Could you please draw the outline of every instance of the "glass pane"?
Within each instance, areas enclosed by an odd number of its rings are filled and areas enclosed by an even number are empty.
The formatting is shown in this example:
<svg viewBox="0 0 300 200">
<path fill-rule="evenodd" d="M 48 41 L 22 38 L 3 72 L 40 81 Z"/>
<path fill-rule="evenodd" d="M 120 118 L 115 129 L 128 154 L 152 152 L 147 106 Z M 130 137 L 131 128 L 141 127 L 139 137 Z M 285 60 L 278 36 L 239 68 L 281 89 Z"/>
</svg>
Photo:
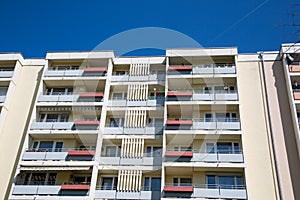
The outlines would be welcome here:
<svg viewBox="0 0 300 200">
<path fill-rule="evenodd" d="M 82 176 L 83 177 L 74 177 L 74 183 L 76 184 L 85 183 L 86 181 L 86 177 Z"/>
<path fill-rule="evenodd" d="M 206 143 L 206 153 L 215 153 L 215 147 L 214 143 Z"/>
<path fill-rule="evenodd" d="M 38 142 L 36 140 L 33 144 L 32 148 L 35 149 L 37 149 L 38 145 Z"/>
<path fill-rule="evenodd" d="M 55 173 L 50 173 L 49 176 L 47 183 L 47 185 L 55 185 L 56 179 L 57 174 Z"/>
<path fill-rule="evenodd" d="M 210 189 L 215 188 L 216 188 L 216 179 L 214 175 L 208 175 L 207 174 L 206 179 L 207 188 L 212 188 Z"/>
<path fill-rule="evenodd" d="M 145 177 L 144 182 L 144 189 L 142 190 L 146 191 L 150 191 L 151 190 L 150 185 L 150 178 L 149 177 Z"/>
<path fill-rule="evenodd" d="M 103 177 L 102 180 L 101 189 L 104 190 L 112 190 L 113 188 L 113 178 L 111 177 Z"/>
<path fill-rule="evenodd" d="M 162 153 L 162 147 L 153 147 L 153 157 L 161 157 Z"/>
<path fill-rule="evenodd" d="M 239 148 L 239 143 L 234 143 L 234 153 L 237 153 L 235 154 L 240 153 L 241 153 L 240 146 Z"/>
<path fill-rule="evenodd" d="M 30 177 L 31 173 L 26 173 L 24 181 L 24 185 L 28 185 L 30 182 Z"/>
<path fill-rule="evenodd" d="M 181 178 L 180 181 L 180 185 L 183 186 L 191 186 L 192 184 L 192 179 L 190 178 Z"/>
<path fill-rule="evenodd" d="M 55 152 L 61 152 L 62 151 L 63 143 L 64 142 L 56 142 L 55 148 Z"/>
<path fill-rule="evenodd" d="M 57 122 L 58 120 L 58 114 L 47 114 L 46 122 Z"/>
<path fill-rule="evenodd" d="M 157 177 L 152 177 L 151 182 L 151 191 L 160 191 L 161 189 L 161 178 Z"/>
<path fill-rule="evenodd" d="M 205 117 L 205 122 L 212 122 L 213 120 L 212 113 L 206 113 L 204 117 Z"/>
<path fill-rule="evenodd" d="M 218 177 L 219 179 L 219 184 L 220 188 L 227 189 L 233 189 L 235 184 L 235 177 L 233 176 L 220 176 Z"/>
<path fill-rule="evenodd" d="M 112 98 L 114 100 L 121 100 L 122 98 L 122 93 L 113 93 Z"/>
<path fill-rule="evenodd" d="M 117 155 L 117 150 L 116 146 L 108 146 L 110 147 L 106 147 L 106 156 L 111 157 L 116 157 Z"/>
<path fill-rule="evenodd" d="M 217 152 L 219 153 L 228 154 L 232 153 L 232 143 L 217 143 Z"/>
<path fill-rule="evenodd" d="M 173 186 L 179 186 L 179 182 L 178 178 L 173 178 Z"/>
<path fill-rule="evenodd" d="M 39 150 L 41 150 L 52 151 L 53 145 L 53 141 L 40 141 Z"/>
<path fill-rule="evenodd" d="M 30 185 L 44 185 L 45 183 L 46 177 L 46 173 L 33 173 L 32 176 L 31 180 Z"/>
<path fill-rule="evenodd" d="M 146 155 L 147 157 L 151 157 L 152 155 L 151 156 L 152 152 L 152 147 L 150 146 L 149 145 L 146 149 Z"/>
<path fill-rule="evenodd" d="M 236 188 L 239 189 L 243 189 L 243 180 L 241 176 L 236 176 Z"/>
</svg>

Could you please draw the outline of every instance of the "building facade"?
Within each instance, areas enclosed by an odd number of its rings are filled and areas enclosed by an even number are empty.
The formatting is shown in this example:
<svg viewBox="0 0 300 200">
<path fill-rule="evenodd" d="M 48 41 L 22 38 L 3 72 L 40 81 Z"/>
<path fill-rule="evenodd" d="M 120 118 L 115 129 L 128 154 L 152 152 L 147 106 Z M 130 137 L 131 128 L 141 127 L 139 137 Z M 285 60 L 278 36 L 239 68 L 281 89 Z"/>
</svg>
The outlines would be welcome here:
<svg viewBox="0 0 300 200">
<path fill-rule="evenodd" d="M 0 184 L 2 199 L 131 199 L 171 199 L 175 198 L 194 199 L 300 199 L 297 189 L 300 179 L 298 171 L 300 169 L 298 144 L 299 138 L 298 111 L 300 72 L 297 44 L 285 44 L 278 52 L 266 52 L 251 54 L 238 54 L 237 48 L 175 49 L 167 49 L 164 57 L 115 57 L 113 51 L 48 53 L 45 59 L 23 59 L 20 54 L 0 54 L 0 92 L 3 90 L 0 120 L 0 155 L 8 159 L 1 172 L 5 184 Z M 14 119 L 18 119 L 17 126 Z"/>
</svg>

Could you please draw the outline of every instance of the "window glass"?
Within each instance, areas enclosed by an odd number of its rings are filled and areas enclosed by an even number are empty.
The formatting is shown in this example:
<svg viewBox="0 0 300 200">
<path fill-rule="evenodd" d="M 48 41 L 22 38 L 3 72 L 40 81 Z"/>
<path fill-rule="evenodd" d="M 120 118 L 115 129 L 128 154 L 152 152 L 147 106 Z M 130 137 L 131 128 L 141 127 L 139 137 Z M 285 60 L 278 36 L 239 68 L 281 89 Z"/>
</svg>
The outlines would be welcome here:
<svg viewBox="0 0 300 200">
<path fill-rule="evenodd" d="M 52 151 L 53 145 L 53 141 L 40 141 L 39 150 L 41 150 Z"/>
<path fill-rule="evenodd" d="M 192 179 L 190 178 L 181 178 L 180 181 L 180 186 L 191 186 L 192 184 Z"/>
<path fill-rule="evenodd" d="M 103 177 L 102 180 L 101 189 L 104 190 L 113 190 L 113 178 L 111 177 Z"/>
<path fill-rule="evenodd" d="M 115 146 L 107 146 L 106 149 L 106 156 L 109 157 L 116 157 L 117 155 L 117 147 Z"/>
<path fill-rule="evenodd" d="M 57 173 L 50 173 L 48 178 L 47 185 L 55 185 Z"/>
<path fill-rule="evenodd" d="M 112 99 L 115 100 L 121 100 L 123 95 L 123 93 L 113 93 L 112 95 Z"/>
<path fill-rule="evenodd" d="M 177 178 L 173 178 L 173 186 L 179 186 L 179 179 Z"/>
<path fill-rule="evenodd" d="M 151 190 L 150 185 L 150 178 L 149 177 L 145 177 L 144 180 L 144 191 L 150 191 Z"/>
<path fill-rule="evenodd" d="M 215 147 L 214 143 L 206 143 L 206 153 L 215 153 Z"/>
<path fill-rule="evenodd" d="M 55 152 L 61 152 L 62 151 L 63 143 L 64 142 L 56 142 L 55 148 Z"/>
<path fill-rule="evenodd" d="M 221 153 L 226 154 L 232 153 L 232 143 L 220 142 L 218 143 L 217 144 L 217 152 L 223 154 Z"/>
<path fill-rule="evenodd" d="M 235 184 L 235 177 L 233 176 L 220 176 L 218 177 L 219 181 L 219 186 L 220 188 L 229 189 L 234 189 L 232 188 Z"/>
<path fill-rule="evenodd" d="M 205 116 L 205 122 L 212 122 L 213 120 L 213 118 L 212 113 L 205 113 L 204 118 Z"/>
<path fill-rule="evenodd" d="M 32 185 L 44 185 L 45 183 L 46 177 L 46 173 L 32 173 L 32 175 L 30 183 Z"/>
<path fill-rule="evenodd" d="M 216 179 L 214 175 L 207 175 L 206 177 L 207 181 L 206 179 L 207 188 L 216 188 Z"/>
<path fill-rule="evenodd" d="M 151 180 L 151 191 L 160 191 L 161 189 L 161 178 L 157 177 L 152 177 Z"/>
</svg>

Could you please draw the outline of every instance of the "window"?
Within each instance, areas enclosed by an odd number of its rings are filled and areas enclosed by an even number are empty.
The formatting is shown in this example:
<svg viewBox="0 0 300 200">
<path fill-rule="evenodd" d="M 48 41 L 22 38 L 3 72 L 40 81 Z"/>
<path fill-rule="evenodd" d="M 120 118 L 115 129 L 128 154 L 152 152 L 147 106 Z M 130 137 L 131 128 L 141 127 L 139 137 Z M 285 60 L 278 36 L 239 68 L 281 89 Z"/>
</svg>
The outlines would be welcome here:
<svg viewBox="0 0 300 200">
<path fill-rule="evenodd" d="M 161 118 L 149 118 L 148 121 L 148 127 L 156 127 L 164 125 L 163 124 L 163 119 Z"/>
<path fill-rule="evenodd" d="M 121 146 L 107 146 L 105 147 L 105 151 L 104 155 L 107 157 L 119 157 L 121 154 Z"/>
<path fill-rule="evenodd" d="M 118 178 L 116 177 L 102 177 L 101 180 L 101 190 L 116 190 L 117 186 Z"/>
<path fill-rule="evenodd" d="M 174 151 L 184 152 L 187 151 L 192 151 L 192 147 L 184 146 L 176 146 L 175 148 L 174 146 Z"/>
<path fill-rule="evenodd" d="M 144 180 L 144 186 L 143 190 L 146 191 L 160 191 L 161 189 L 161 178 L 159 177 L 145 177 Z"/>
<path fill-rule="evenodd" d="M 109 122 L 108 126 L 111 127 L 123 127 L 124 125 L 124 118 L 109 118 Z"/>
<path fill-rule="evenodd" d="M 23 184 L 26 185 L 55 185 L 56 183 L 56 181 L 57 173 L 27 173 L 26 172 L 25 177 Z"/>
<path fill-rule="evenodd" d="M 205 87 L 204 88 L 204 94 L 211 94 L 212 90 L 212 87 L 208 86 L 207 86 Z"/>
<path fill-rule="evenodd" d="M 149 157 L 161 157 L 162 155 L 162 147 L 152 146 L 147 146 L 146 149 L 146 155 L 144 156 Z"/>
<path fill-rule="evenodd" d="M 173 179 L 173 186 L 192 186 L 192 178 L 187 178 L 183 177 L 177 178 L 178 177 L 174 178 Z"/>
<path fill-rule="evenodd" d="M 54 66 L 53 65 L 52 70 L 78 70 L 79 68 L 79 66 Z"/>
<path fill-rule="evenodd" d="M 114 73 L 118 76 L 121 76 L 126 74 L 126 71 L 117 71 Z"/>
<path fill-rule="evenodd" d="M 216 144 L 212 143 L 206 143 L 206 152 L 208 153 L 212 153 L 229 154 L 240 153 L 240 148 L 239 143 L 233 142 L 217 142 Z"/>
<path fill-rule="evenodd" d="M 73 179 L 74 184 L 90 184 L 91 180 L 91 176 L 89 175 L 75 175 L 74 174 Z"/>
<path fill-rule="evenodd" d="M 204 121 L 207 122 L 212 122 L 213 120 L 213 114 L 211 113 L 205 113 L 204 116 Z"/>
<path fill-rule="evenodd" d="M 69 118 L 69 113 L 58 113 L 60 114 L 56 113 L 48 113 L 46 114 L 41 114 L 40 117 L 40 121 L 43 122 L 68 122 Z"/>
<path fill-rule="evenodd" d="M 53 141 L 34 141 L 32 147 L 33 150 L 41 151 L 56 152 L 61 152 L 63 147 L 63 142 Z"/>
<path fill-rule="evenodd" d="M 235 122 L 239 121 L 237 119 L 237 114 L 235 113 L 216 113 L 216 118 L 218 122 Z"/>
<path fill-rule="evenodd" d="M 238 189 L 243 188 L 243 180 L 242 176 L 232 175 L 207 175 L 206 178 L 207 188 L 216 188 L 218 187 L 222 189 Z"/>
<path fill-rule="evenodd" d="M 64 94 L 65 95 L 74 93 L 73 92 L 73 88 L 69 87 L 65 88 L 47 88 L 46 91 L 46 95 L 62 95 Z"/>
</svg>

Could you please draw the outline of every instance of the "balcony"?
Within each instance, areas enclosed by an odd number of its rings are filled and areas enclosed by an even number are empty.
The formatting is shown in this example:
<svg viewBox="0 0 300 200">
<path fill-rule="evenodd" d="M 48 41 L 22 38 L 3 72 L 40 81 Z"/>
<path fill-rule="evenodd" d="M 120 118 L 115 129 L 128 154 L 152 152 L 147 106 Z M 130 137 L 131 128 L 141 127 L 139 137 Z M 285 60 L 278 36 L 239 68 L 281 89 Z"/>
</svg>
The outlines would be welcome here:
<svg viewBox="0 0 300 200">
<path fill-rule="evenodd" d="M 207 119 L 196 119 L 198 118 L 190 119 L 180 119 L 176 118 L 178 119 L 168 119 L 166 123 L 166 129 L 169 130 L 240 130 L 240 123 L 238 119 L 234 118 L 229 118 Z"/>
<path fill-rule="evenodd" d="M 76 120 L 72 122 L 61 122 L 54 120 L 50 121 L 46 121 L 41 120 L 37 121 L 32 122 L 30 129 L 31 130 L 97 130 L 100 122 L 96 120 Z"/>
<path fill-rule="evenodd" d="M 22 157 L 22 161 L 69 161 L 73 160 L 80 161 L 92 161 L 94 158 L 94 150 L 89 150 L 77 148 L 73 149 L 69 148 L 65 148 L 67 149 L 55 149 L 55 151 L 50 150 L 46 149 L 28 149 L 24 152 Z"/>
<path fill-rule="evenodd" d="M 150 166 L 161 166 L 162 164 L 162 159 L 161 154 L 152 156 L 148 154 L 144 154 L 143 157 L 139 158 L 126 158 L 120 157 L 116 155 L 111 156 L 106 155 L 102 155 L 99 160 L 100 164 L 107 165 L 117 165 L 115 166 L 124 165 L 128 166 L 131 165 Z"/>
<path fill-rule="evenodd" d="M 139 81 L 143 82 L 152 81 L 164 81 L 165 79 L 165 74 L 152 74 L 140 76 L 136 76 L 130 75 L 129 74 L 125 72 L 124 74 L 119 74 L 113 73 L 112 78 L 111 76 L 111 81 L 114 82 L 122 82 Z"/>
<path fill-rule="evenodd" d="M 247 199 L 247 196 L 245 187 L 241 185 L 200 185 L 194 187 L 194 192 L 193 196 L 196 198 L 211 198 L 230 199 Z"/>
<path fill-rule="evenodd" d="M 238 100 L 238 96 L 237 91 L 227 90 L 215 90 L 212 92 L 213 91 L 198 90 L 188 91 L 190 90 L 186 90 L 182 91 L 171 91 L 167 93 L 167 100 L 170 101 L 236 101 Z"/>
<path fill-rule="evenodd" d="M 96 76 L 106 76 L 107 71 L 107 67 L 90 67 L 86 68 L 79 68 L 69 69 L 59 70 L 51 69 L 51 68 L 46 70 L 44 76 L 47 77 L 75 77 Z"/>
<path fill-rule="evenodd" d="M 114 199 L 145 199 L 149 200 L 154 199 L 160 199 L 161 195 L 161 192 L 159 191 L 151 191 L 151 188 L 147 187 L 143 187 L 141 191 L 118 191 L 116 187 L 102 187 L 98 186 L 96 189 L 95 198 Z"/>
<path fill-rule="evenodd" d="M 119 99 L 115 99 L 109 100 L 108 105 L 108 106 L 119 107 L 124 107 L 129 106 L 127 107 L 145 106 L 163 106 L 164 104 L 165 98 L 163 97 L 157 98 L 149 97 L 149 99 L 147 100 L 135 100 Z"/>
<path fill-rule="evenodd" d="M 67 93 L 67 94 L 56 92 L 58 93 L 52 93 L 51 95 L 45 94 L 40 94 L 37 101 L 40 102 L 102 102 L 103 97 L 103 93 L 101 92 L 91 92 L 77 93 L 79 94 L 73 93 Z"/>
<path fill-rule="evenodd" d="M 236 68 L 234 64 L 204 64 L 200 65 L 188 65 L 174 66 L 176 65 L 169 66 L 168 70 L 168 74 L 171 75 L 200 75 L 219 74 L 235 74 L 236 72 Z"/>
<path fill-rule="evenodd" d="M 155 126 L 150 126 L 143 128 L 126 128 L 121 126 L 119 127 L 118 125 L 114 126 L 112 125 L 105 127 L 104 132 L 106 134 L 115 134 L 113 135 L 123 134 L 128 135 L 126 134 L 144 135 L 151 135 L 162 134 L 163 130 L 163 125 L 162 123 L 160 124 L 155 124 Z"/>
</svg>

